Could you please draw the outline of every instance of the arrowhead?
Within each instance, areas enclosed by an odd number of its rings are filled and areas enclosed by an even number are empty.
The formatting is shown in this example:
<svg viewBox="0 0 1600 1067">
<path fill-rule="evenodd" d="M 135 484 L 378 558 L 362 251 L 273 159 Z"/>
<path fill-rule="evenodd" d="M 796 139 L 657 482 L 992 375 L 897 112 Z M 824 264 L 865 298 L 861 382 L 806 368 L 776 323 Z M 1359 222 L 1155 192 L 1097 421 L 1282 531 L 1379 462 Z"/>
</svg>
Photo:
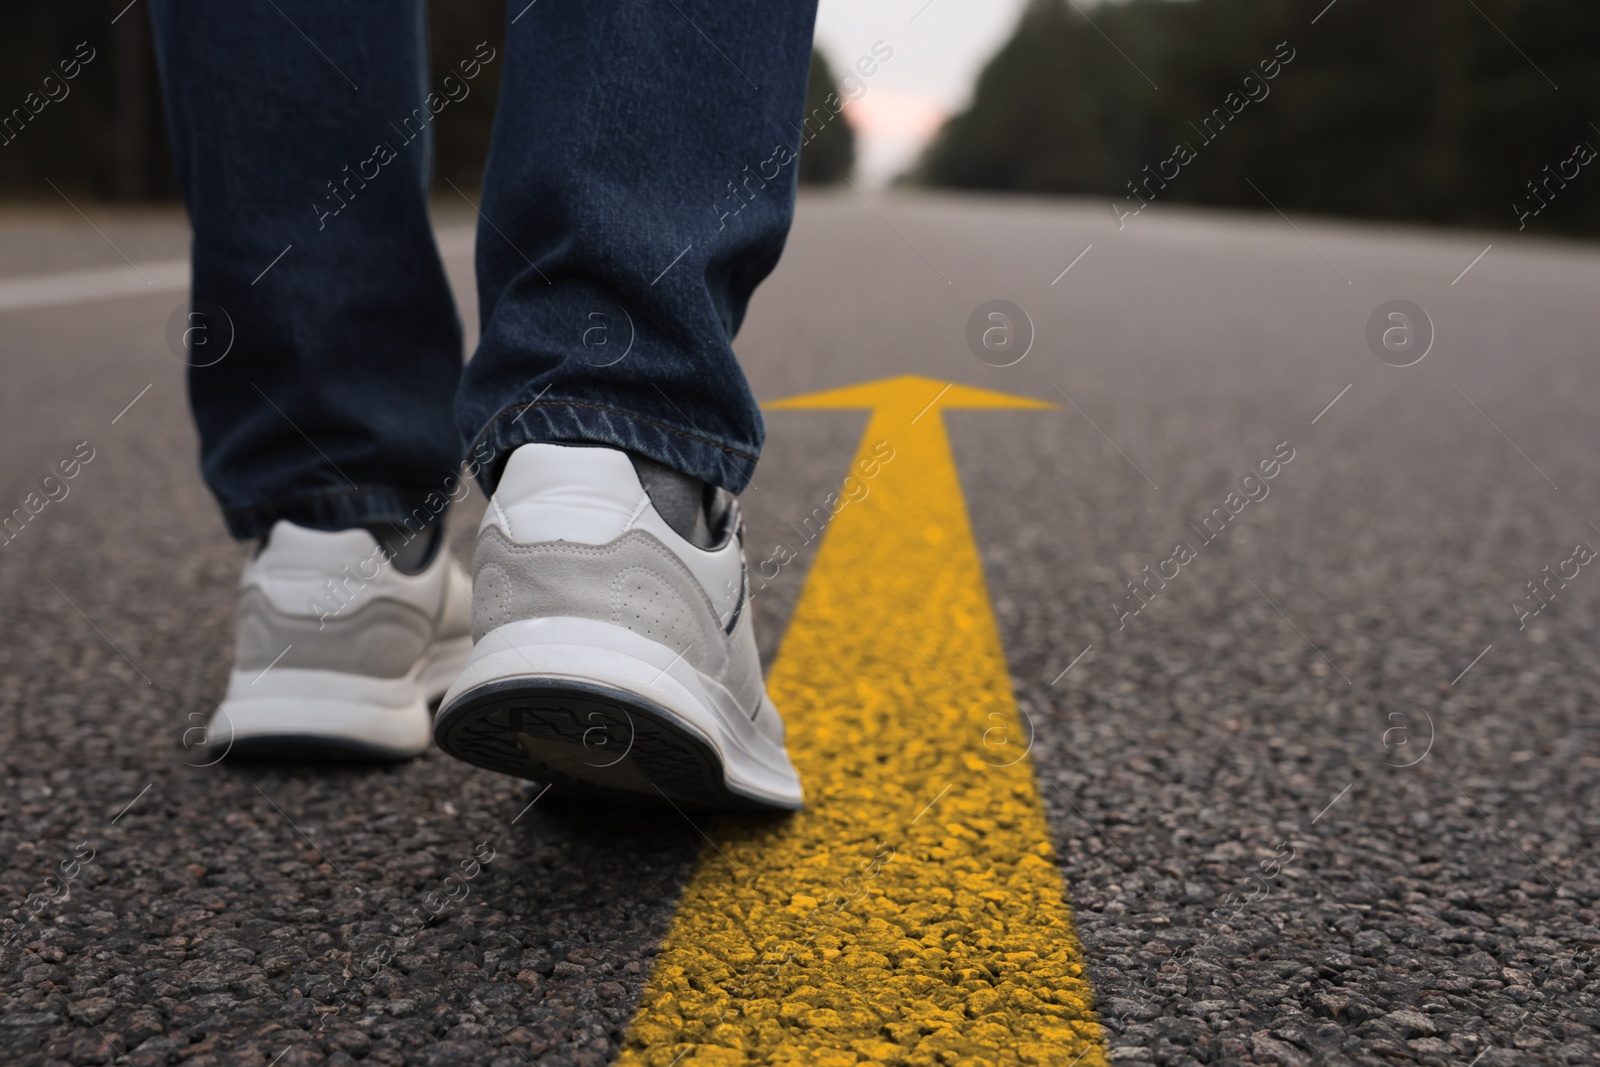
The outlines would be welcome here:
<svg viewBox="0 0 1600 1067">
<path fill-rule="evenodd" d="M 1054 409 L 1057 405 L 1041 400 L 950 383 L 917 375 L 903 375 L 771 402 L 763 406 L 772 410 L 815 409 L 892 409 L 918 413 L 931 408 L 995 408 Z"/>
</svg>

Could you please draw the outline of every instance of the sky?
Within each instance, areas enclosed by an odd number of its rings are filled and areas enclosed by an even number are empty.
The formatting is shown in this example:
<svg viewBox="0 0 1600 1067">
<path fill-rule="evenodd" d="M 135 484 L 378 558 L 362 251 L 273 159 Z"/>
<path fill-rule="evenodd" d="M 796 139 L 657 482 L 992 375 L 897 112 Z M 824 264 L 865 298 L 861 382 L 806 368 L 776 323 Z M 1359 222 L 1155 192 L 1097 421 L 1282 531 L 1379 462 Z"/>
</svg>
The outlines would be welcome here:
<svg viewBox="0 0 1600 1067">
<path fill-rule="evenodd" d="M 857 181 L 868 187 L 883 186 L 916 161 L 921 148 L 947 117 L 966 108 L 979 70 L 1012 33 L 1026 0 L 820 0 L 815 39 L 839 78 L 879 43 L 879 54 L 892 48 L 892 57 L 877 64 L 872 76 L 860 78 L 866 89 L 845 111 L 857 133 Z"/>
</svg>

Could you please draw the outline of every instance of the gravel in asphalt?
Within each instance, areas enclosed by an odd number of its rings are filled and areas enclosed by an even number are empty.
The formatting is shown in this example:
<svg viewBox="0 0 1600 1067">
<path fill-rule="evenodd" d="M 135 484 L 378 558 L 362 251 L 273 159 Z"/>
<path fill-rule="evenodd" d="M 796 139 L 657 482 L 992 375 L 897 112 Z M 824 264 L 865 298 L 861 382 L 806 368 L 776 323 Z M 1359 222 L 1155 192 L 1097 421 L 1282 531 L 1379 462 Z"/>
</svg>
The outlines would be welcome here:
<svg viewBox="0 0 1600 1067">
<path fill-rule="evenodd" d="M 1586 245 L 1151 208 L 1120 232 L 1102 204 L 872 195 L 894 226 L 850 192 L 804 199 L 786 260 L 758 297 L 738 345 L 758 396 L 769 399 L 906 372 L 1055 401 L 1055 413 L 952 412 L 945 415 L 1067 895 L 1115 1063 L 1500 1064 L 1596 1061 L 1596 668 L 1600 579 L 1569 575 L 1520 629 L 1532 582 L 1600 539 L 1600 393 L 1591 387 L 1600 255 Z M 434 753 L 397 768 L 244 763 L 183 739 L 213 705 L 226 677 L 240 548 L 229 543 L 195 470 L 179 362 L 167 349 L 166 326 L 180 293 L 1 314 L 0 506 L 18 506 L 47 469 L 87 442 L 94 458 L 0 553 L 1 898 L 17 922 L 0 941 L 0 1053 L 16 1064 L 604 1063 L 617 1054 L 704 839 L 676 813 L 578 808 Z M 861 412 L 772 412 L 769 448 L 745 501 L 752 555 L 761 555 L 838 485 L 865 423 Z M 0 220 L 0 275 L 115 266 L 121 258 L 63 221 Z M 1019 304 L 1037 336 L 1020 363 L 991 367 L 967 347 L 968 317 L 994 298 Z M 1425 308 L 1437 337 L 1423 361 L 1400 369 L 1368 348 L 1368 319 L 1395 298 Z M 816 545 L 754 601 L 765 660 L 772 662 Z M 94 212 L 110 240 L 138 230 L 152 260 L 182 254 L 183 221 L 171 215 L 123 223 Z M 485 848 L 469 894 L 420 931 L 404 917 Z M 1294 451 L 1260 494 L 1242 479 L 1283 444 Z M 479 499 L 455 520 L 455 550 L 466 553 Z M 1228 520 L 1212 540 L 1196 529 L 1219 507 Z"/>
</svg>

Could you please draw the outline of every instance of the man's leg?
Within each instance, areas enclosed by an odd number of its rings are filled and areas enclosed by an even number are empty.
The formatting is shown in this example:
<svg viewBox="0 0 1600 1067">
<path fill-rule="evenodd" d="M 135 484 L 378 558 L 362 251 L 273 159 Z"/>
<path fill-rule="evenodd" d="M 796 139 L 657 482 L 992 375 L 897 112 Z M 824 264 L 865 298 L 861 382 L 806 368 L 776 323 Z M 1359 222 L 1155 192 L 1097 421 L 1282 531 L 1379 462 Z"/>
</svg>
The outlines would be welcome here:
<svg viewBox="0 0 1600 1067">
<path fill-rule="evenodd" d="M 477 257 L 483 339 L 463 378 L 456 412 L 471 451 L 503 457 L 520 444 L 541 441 L 591 442 L 625 449 L 731 491 L 741 491 L 751 476 L 764 434 L 762 419 L 730 347 L 752 291 L 777 263 L 792 216 L 798 146 L 816 0 L 511 0 L 506 63 L 485 185 Z M 492 491 L 494 464 L 481 476 Z"/>
<path fill-rule="evenodd" d="M 280 518 L 319 529 L 402 521 L 445 488 L 461 457 L 450 404 L 462 366 L 460 328 L 426 215 L 432 116 L 428 108 L 423 0 L 154 0 L 152 14 L 176 164 L 194 227 L 193 342 L 189 388 L 201 442 L 202 471 L 236 538 L 263 537 Z"/>
<path fill-rule="evenodd" d="M 784 724 L 764 688 L 748 603 L 736 493 L 749 481 L 763 437 L 762 420 L 729 345 L 754 287 L 776 264 L 791 216 L 815 0 L 512 0 L 505 71 L 477 244 L 484 340 L 464 375 L 456 409 L 480 477 L 494 497 L 476 546 L 472 658 L 440 706 L 434 737 L 446 752 L 480 766 L 582 790 L 723 807 L 796 808 L 803 790 L 784 747 Z"/>
<path fill-rule="evenodd" d="M 429 699 L 442 693 L 471 650 L 465 578 L 440 545 L 438 520 L 452 494 L 461 452 L 450 404 L 461 369 L 460 330 L 427 216 L 430 132 L 422 0 L 154 0 L 152 14 L 177 167 L 194 227 L 194 301 L 188 320 L 191 403 L 201 439 L 202 470 L 235 537 L 264 539 L 244 569 L 233 671 L 226 698 L 213 715 L 200 763 L 232 752 L 350 754 L 395 758 L 417 754 L 430 743 Z"/>
</svg>

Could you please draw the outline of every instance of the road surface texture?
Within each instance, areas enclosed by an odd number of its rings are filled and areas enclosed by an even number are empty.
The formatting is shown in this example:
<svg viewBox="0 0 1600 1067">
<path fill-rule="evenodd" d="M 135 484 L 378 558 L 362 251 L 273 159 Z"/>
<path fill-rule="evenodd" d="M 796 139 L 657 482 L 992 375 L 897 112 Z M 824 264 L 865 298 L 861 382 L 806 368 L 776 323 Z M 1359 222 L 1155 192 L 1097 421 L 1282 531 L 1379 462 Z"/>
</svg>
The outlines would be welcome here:
<svg viewBox="0 0 1600 1067">
<path fill-rule="evenodd" d="M 1587 245 L 1152 208 L 1120 228 L 1105 205 L 844 192 L 803 199 L 786 259 L 756 300 L 737 347 L 764 402 L 908 373 L 1054 403 L 1053 410 L 942 410 L 1021 718 L 1017 732 L 972 743 L 1027 755 L 1112 1063 L 1504 1064 L 1600 1061 L 1596 987 L 1599 577 L 1587 565 L 1600 538 L 1600 401 L 1593 350 L 1600 327 L 1600 252 Z M 177 214 L 128 215 L 82 205 L 86 212 L 0 216 L 0 513 L 23 505 L 50 467 L 77 456 L 79 474 L 0 548 L 0 845 L 8 926 L 0 944 L 0 1059 L 13 1064 L 600 1064 L 622 1054 L 663 1067 L 629 1030 L 685 888 L 715 849 L 761 830 L 667 810 L 589 809 L 433 753 L 397 768 L 249 763 L 209 750 L 197 732 L 229 672 L 234 586 L 245 550 L 229 541 L 201 482 L 168 320 L 181 305 L 186 229 Z M 754 599 L 766 661 L 774 662 L 819 544 L 799 531 L 847 474 L 866 411 L 772 410 L 768 449 L 745 501 L 752 558 L 785 544 L 798 554 Z M 396 938 L 394 923 L 475 858 L 492 857 L 425 929 Z M 469 322 L 470 215 L 441 213 L 441 240 Z M 959 1062 L 894 1038 L 819 1062 Z M 454 546 L 466 558 L 481 498 L 454 517 Z M 371 978 L 354 966 L 382 942 L 398 950 Z M 745 1062 L 701 1049 L 681 1064 Z M 915 732 L 920 704 L 892 709 Z M 993 299 L 1023 310 L 977 315 Z"/>
</svg>

